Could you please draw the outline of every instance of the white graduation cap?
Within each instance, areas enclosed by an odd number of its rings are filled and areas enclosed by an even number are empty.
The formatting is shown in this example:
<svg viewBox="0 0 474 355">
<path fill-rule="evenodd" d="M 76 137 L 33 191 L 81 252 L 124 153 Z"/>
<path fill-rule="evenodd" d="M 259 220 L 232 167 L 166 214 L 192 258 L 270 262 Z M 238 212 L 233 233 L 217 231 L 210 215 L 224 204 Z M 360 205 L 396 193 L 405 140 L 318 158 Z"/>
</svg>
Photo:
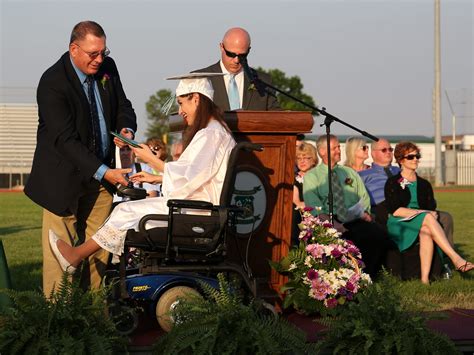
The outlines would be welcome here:
<svg viewBox="0 0 474 355">
<path fill-rule="evenodd" d="M 226 75 L 222 73 L 196 72 L 195 73 L 190 73 L 178 76 L 170 77 L 166 80 L 180 80 L 180 81 L 176 90 L 176 96 L 179 96 L 195 92 L 200 93 L 206 96 L 211 100 L 213 99 L 214 90 L 211 83 L 209 77 L 220 76 Z"/>
<path fill-rule="evenodd" d="M 226 75 L 222 73 L 198 72 L 193 73 L 189 73 L 182 75 L 170 77 L 166 78 L 166 80 L 180 80 L 176 89 L 175 94 L 170 96 L 170 97 L 160 110 L 166 115 L 168 114 L 177 96 L 185 95 L 191 93 L 195 92 L 203 94 L 207 97 L 212 101 L 213 99 L 214 90 L 211 83 L 209 79 L 210 77 L 221 76 Z"/>
</svg>

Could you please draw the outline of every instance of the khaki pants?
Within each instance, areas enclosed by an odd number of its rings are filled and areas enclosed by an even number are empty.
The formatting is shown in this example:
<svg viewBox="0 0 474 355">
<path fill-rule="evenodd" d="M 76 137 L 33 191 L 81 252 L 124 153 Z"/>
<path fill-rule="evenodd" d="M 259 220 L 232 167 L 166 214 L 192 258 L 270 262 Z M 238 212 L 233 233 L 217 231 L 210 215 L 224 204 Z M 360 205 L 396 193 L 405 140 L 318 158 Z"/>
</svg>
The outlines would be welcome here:
<svg viewBox="0 0 474 355">
<path fill-rule="evenodd" d="M 437 211 L 439 216 L 439 221 L 441 225 L 442 226 L 448 240 L 452 247 L 454 247 L 454 236 L 453 238 L 454 231 L 454 225 L 453 218 L 450 213 L 443 211 Z"/>
<path fill-rule="evenodd" d="M 63 272 L 50 247 L 49 240 L 49 229 L 52 229 L 57 236 L 71 245 L 76 245 L 82 243 L 86 240 L 90 239 L 93 235 L 105 221 L 110 214 L 112 202 L 112 197 L 101 185 L 100 190 L 95 189 L 86 191 L 80 196 L 76 215 L 72 215 L 64 217 L 58 216 L 45 209 L 43 211 L 42 243 L 43 255 L 43 291 L 46 296 L 49 297 L 53 289 L 58 287 L 63 275 Z M 76 274 L 74 277 L 80 277 L 80 283 L 82 287 L 86 288 L 90 287 L 94 289 L 99 288 L 103 276 L 106 269 L 109 253 L 102 249 L 83 262 L 81 275 Z"/>
</svg>

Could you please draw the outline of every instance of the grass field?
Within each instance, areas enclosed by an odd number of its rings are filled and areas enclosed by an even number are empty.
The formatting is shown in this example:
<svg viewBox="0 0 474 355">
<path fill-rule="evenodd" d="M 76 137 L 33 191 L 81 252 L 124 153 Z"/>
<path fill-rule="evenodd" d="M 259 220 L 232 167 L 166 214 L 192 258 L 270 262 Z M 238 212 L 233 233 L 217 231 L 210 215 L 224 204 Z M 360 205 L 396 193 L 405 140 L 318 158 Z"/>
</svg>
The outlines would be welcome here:
<svg viewBox="0 0 474 355">
<path fill-rule="evenodd" d="M 6 193 L 0 193 L 0 239 L 2 239 L 11 275 L 13 287 L 18 290 L 27 290 L 38 289 L 41 285 L 42 261 L 41 240 L 41 224 L 42 210 L 21 193 Z M 426 309 L 430 308 L 432 303 L 434 309 L 442 309 L 456 307 L 474 309 L 474 272 L 462 276 L 455 272 L 453 279 L 434 282 L 431 286 L 424 286 L 419 281 L 399 282 L 407 298 L 415 299 L 426 304 Z M 474 190 L 465 188 L 457 189 L 452 188 L 435 191 L 439 210 L 449 211 L 453 215 L 455 223 L 455 244 L 458 251 L 469 260 L 474 260 L 474 214 L 473 210 L 474 200 Z"/>
</svg>

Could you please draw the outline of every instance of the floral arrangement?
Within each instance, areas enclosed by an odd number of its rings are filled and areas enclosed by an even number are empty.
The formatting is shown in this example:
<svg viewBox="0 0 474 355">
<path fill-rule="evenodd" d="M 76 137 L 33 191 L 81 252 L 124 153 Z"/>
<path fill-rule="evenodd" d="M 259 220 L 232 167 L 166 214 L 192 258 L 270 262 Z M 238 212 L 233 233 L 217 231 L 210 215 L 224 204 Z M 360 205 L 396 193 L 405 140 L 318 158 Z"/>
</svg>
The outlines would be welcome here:
<svg viewBox="0 0 474 355">
<path fill-rule="evenodd" d="M 411 184 L 411 182 L 405 178 L 404 177 L 400 177 L 402 178 L 398 179 L 398 182 L 403 190 L 404 190 L 406 186 Z"/>
<path fill-rule="evenodd" d="M 347 301 L 352 301 L 357 293 L 371 283 L 370 276 L 360 271 L 363 266 L 360 250 L 350 241 L 340 238 L 339 232 L 335 229 L 331 223 L 314 216 L 310 213 L 313 208 L 307 207 L 302 210 L 302 222 L 299 226 L 301 231 L 299 235 L 300 245 L 291 249 L 288 255 L 277 263 L 271 262 L 271 266 L 280 273 L 287 276 L 289 280 L 280 290 L 285 293 L 283 308 L 292 306 L 299 311 L 309 314 L 314 313 L 319 313 L 323 315 L 338 313 Z"/>
<path fill-rule="evenodd" d="M 110 78 L 110 76 L 106 73 L 105 73 L 100 81 L 100 82 L 102 86 L 104 90 L 105 88 L 105 86 L 107 82 Z"/>
<path fill-rule="evenodd" d="M 255 91 L 256 89 L 256 87 L 254 83 L 251 83 L 248 88 L 248 91 Z"/>
</svg>

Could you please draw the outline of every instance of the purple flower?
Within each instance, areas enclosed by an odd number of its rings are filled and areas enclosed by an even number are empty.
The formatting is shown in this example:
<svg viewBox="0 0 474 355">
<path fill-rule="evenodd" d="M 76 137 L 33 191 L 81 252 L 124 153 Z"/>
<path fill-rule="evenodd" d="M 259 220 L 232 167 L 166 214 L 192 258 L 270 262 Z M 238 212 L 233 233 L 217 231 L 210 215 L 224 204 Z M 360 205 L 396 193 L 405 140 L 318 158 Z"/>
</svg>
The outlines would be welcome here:
<svg viewBox="0 0 474 355">
<path fill-rule="evenodd" d="M 345 184 L 348 185 L 350 185 L 352 187 L 353 182 L 352 178 L 348 177 L 345 179 Z"/>
<path fill-rule="evenodd" d="M 349 281 L 346 284 L 346 289 L 349 291 L 353 292 L 355 288 L 353 284 Z"/>
<path fill-rule="evenodd" d="M 110 78 L 109 74 L 105 73 L 100 81 L 100 82 L 102 85 L 103 89 L 105 89 L 105 86 L 107 82 Z"/>
<path fill-rule="evenodd" d="M 312 207 L 307 206 L 305 207 L 304 207 L 303 211 L 308 212 L 312 211 L 314 208 Z"/>
<path fill-rule="evenodd" d="M 338 304 L 338 303 L 337 299 L 334 298 L 330 298 L 325 301 L 327 308 L 335 308 Z"/>
<path fill-rule="evenodd" d="M 333 257 L 338 258 L 342 255 L 341 251 L 337 249 L 333 249 L 331 252 L 331 254 Z"/>
<path fill-rule="evenodd" d="M 316 270 L 312 269 L 310 269 L 309 271 L 308 269 L 307 276 L 309 280 L 313 280 L 317 278 L 318 278 L 319 275 L 318 274 Z"/>
</svg>

